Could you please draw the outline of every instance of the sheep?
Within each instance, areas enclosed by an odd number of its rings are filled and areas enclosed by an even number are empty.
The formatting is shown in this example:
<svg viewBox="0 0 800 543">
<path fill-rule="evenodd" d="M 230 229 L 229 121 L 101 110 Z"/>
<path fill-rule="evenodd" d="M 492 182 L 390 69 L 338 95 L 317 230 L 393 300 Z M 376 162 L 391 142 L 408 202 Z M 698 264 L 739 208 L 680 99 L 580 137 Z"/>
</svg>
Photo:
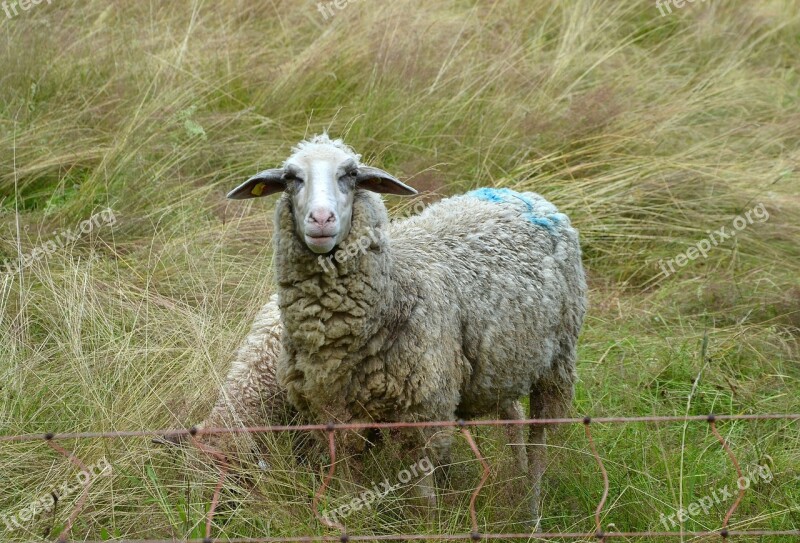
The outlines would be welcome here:
<svg viewBox="0 0 800 543">
<path fill-rule="evenodd" d="M 439 201 L 408 220 L 390 222 L 380 194 L 413 195 L 416 191 L 382 170 L 364 165 L 351 147 L 324 134 L 299 143 L 281 167 L 261 171 L 228 193 L 229 199 L 244 199 L 282 193 L 275 207 L 274 265 L 283 331 L 277 378 L 286 389 L 289 403 L 316 422 L 411 421 L 453 420 L 499 414 L 516 420 L 525 417 L 519 398 L 529 394 L 531 418 L 559 417 L 571 405 L 576 377 L 576 345 L 588 302 L 578 234 L 567 217 L 537 193 L 485 188 Z M 529 469 L 533 491 L 529 509 L 538 527 L 540 483 L 545 461 L 545 426 L 530 425 L 528 454 L 518 454 L 520 469 Z M 416 449 L 426 449 L 438 465 L 448 464 L 453 431 L 425 430 Z M 428 477 L 419 483 L 424 496 L 435 504 L 435 488 Z M 344 246 L 357 247 L 343 255 L 336 249 Z"/>
<path fill-rule="evenodd" d="M 286 390 L 278 384 L 276 377 L 276 364 L 281 348 L 281 338 L 282 328 L 276 294 L 259 310 L 249 332 L 239 347 L 214 406 L 209 414 L 196 428 L 232 428 L 276 424 L 289 424 L 297 419 L 298 414 L 287 399 Z M 201 433 L 196 437 L 202 445 L 207 445 L 226 455 L 230 461 L 239 461 L 236 433 L 206 434 Z M 169 438 L 157 438 L 156 443 L 182 444 L 185 440 L 183 435 Z M 243 445 L 255 449 L 250 435 L 242 434 Z M 258 461 L 262 468 L 267 465 L 263 457 Z"/>
</svg>

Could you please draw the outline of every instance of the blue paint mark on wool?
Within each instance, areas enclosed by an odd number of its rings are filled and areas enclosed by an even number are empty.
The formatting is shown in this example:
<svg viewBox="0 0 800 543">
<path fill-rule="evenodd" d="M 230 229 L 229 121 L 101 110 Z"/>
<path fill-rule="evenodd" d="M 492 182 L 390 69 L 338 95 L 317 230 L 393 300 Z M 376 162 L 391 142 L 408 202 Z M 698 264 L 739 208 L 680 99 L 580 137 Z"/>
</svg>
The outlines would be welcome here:
<svg viewBox="0 0 800 543">
<path fill-rule="evenodd" d="M 539 226 L 546 227 L 544 228 L 550 229 L 554 226 L 553 222 L 550 218 L 540 217 L 533 216 L 529 214 L 525 214 L 528 221 Z"/>
<path fill-rule="evenodd" d="M 552 213 L 545 215 L 537 214 L 534 202 L 526 196 L 510 189 L 504 188 L 496 188 L 485 187 L 468 192 L 467 196 L 475 197 L 481 200 L 497 203 L 516 203 L 516 201 L 522 202 L 526 208 L 523 216 L 532 224 L 543 227 L 550 231 L 559 223 L 562 221 L 563 214 L 559 213 Z M 555 210 L 548 202 L 548 207 L 550 207 Z"/>
<path fill-rule="evenodd" d="M 496 203 L 505 202 L 504 195 L 511 192 L 510 189 L 498 189 L 486 187 L 474 190 L 467 193 L 468 196 L 473 196 L 479 199 Z"/>
</svg>

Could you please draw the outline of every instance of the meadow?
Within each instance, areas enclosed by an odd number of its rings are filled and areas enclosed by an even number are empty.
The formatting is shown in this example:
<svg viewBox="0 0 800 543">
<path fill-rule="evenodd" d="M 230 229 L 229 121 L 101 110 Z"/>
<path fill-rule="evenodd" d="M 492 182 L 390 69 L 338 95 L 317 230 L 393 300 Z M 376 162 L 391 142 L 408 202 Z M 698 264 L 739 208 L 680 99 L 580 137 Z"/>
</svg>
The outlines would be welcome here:
<svg viewBox="0 0 800 543">
<path fill-rule="evenodd" d="M 539 192 L 568 214 L 581 233 L 591 304 L 580 343 L 579 380 L 572 416 L 696 415 L 800 412 L 800 4 L 792 0 L 708 0 L 660 11 L 654 0 L 467 0 L 320 2 L 306 0 L 134 2 L 55 0 L 0 15 L 0 434 L 187 428 L 209 412 L 238 343 L 275 287 L 271 270 L 273 197 L 234 203 L 224 194 L 259 169 L 277 166 L 298 140 L 325 131 L 350 143 L 372 164 L 391 172 L 421 192 L 414 199 L 387 198 L 392 216 L 476 187 L 493 186 Z M 161 448 L 146 438 L 69 440 L 61 444 L 88 464 L 106 462 L 112 469 L 93 484 L 73 530 L 74 541 L 202 537 L 218 471 L 199 451 Z M 593 425 L 594 441 L 609 473 L 610 494 L 601 518 L 607 530 L 666 530 L 669 516 L 737 481 L 735 470 L 706 423 Z M 315 521 L 309 508 L 324 466 L 294 461 L 285 438 L 269 439 L 269 470 L 248 466 L 249 484 L 227 483 L 212 534 L 219 538 L 335 534 Z M 755 476 L 729 526 L 737 529 L 800 530 L 800 421 L 719 422 L 719 428 L 744 467 L 760 466 L 769 477 Z M 53 541 L 80 494 L 72 491 L 53 508 L 12 524 L 29 505 L 75 479 L 77 468 L 42 442 L 0 443 L 0 541 Z M 469 533 L 468 497 L 480 478 L 480 465 L 460 441 L 450 483 L 435 511 L 421 511 L 410 485 L 403 485 L 346 518 L 349 534 Z M 579 424 L 552 434 L 543 493 L 544 531 L 591 531 L 603 482 Z M 500 431 L 479 428 L 474 435 L 493 472 L 476 505 L 482 532 L 524 531 L 526 484 Z M 404 469 L 388 444 L 359 462 L 342 457 L 324 506 L 333 510 Z M 717 530 L 733 500 L 725 497 L 679 523 L 685 530 Z M 787 536 L 757 539 L 764 542 L 797 541 Z"/>
</svg>

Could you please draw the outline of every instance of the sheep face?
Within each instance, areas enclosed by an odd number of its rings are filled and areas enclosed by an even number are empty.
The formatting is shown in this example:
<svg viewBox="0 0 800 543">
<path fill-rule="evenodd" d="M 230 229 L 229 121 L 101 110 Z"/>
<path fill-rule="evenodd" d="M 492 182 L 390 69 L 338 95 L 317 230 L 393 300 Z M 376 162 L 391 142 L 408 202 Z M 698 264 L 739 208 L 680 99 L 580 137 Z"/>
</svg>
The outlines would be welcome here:
<svg viewBox="0 0 800 543">
<path fill-rule="evenodd" d="M 328 254 L 346 239 L 350 231 L 355 190 L 365 189 L 380 193 L 408 195 L 417 193 L 414 189 L 402 183 L 386 172 L 359 164 L 360 157 L 339 140 L 332 141 L 325 136 L 318 136 L 309 141 L 300 143 L 281 168 L 266 170 L 251 178 L 228 194 L 228 198 L 239 199 L 257 197 L 284 191 L 289 194 L 293 213 L 296 236 L 315 254 Z"/>
<path fill-rule="evenodd" d="M 313 253 L 326 254 L 347 237 L 350 229 L 353 197 L 356 182 L 357 162 L 345 153 L 335 148 L 328 148 L 325 153 L 298 153 L 289 158 L 284 165 L 284 178 L 287 182 L 285 190 L 290 194 L 296 234 Z"/>
</svg>

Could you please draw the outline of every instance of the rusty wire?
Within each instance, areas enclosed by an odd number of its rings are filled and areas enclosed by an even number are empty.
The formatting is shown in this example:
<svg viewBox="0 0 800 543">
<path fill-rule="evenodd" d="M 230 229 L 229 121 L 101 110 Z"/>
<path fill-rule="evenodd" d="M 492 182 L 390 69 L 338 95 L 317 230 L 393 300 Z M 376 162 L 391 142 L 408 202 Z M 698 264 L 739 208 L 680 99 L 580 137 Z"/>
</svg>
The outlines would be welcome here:
<svg viewBox="0 0 800 543">
<path fill-rule="evenodd" d="M 330 466 L 327 474 L 320 487 L 316 493 L 312 501 L 312 510 L 316 518 L 325 525 L 331 528 L 337 528 L 344 534 L 345 530 L 344 526 L 336 522 L 331 521 L 325 516 L 320 514 L 318 508 L 319 503 L 335 474 L 336 458 L 335 433 L 333 429 L 329 429 L 327 433 L 330 458 Z"/>
<path fill-rule="evenodd" d="M 44 439 L 50 447 L 89 475 L 83 491 L 58 538 L 58 543 L 67 543 L 73 525 L 86 503 L 92 479 L 90 471 L 76 456 L 53 441 L 59 440 L 99 438 L 122 438 L 156 436 L 189 436 L 192 444 L 215 461 L 221 469 L 206 520 L 205 539 L 124 539 L 128 543 L 172 543 L 179 541 L 190 543 L 264 543 L 376 541 L 398 540 L 409 541 L 434 540 L 441 541 L 474 540 L 594 539 L 600 542 L 613 538 L 719 537 L 723 540 L 732 537 L 794 536 L 800 540 L 800 530 L 728 530 L 728 523 L 741 502 L 746 489 L 737 484 L 739 492 L 735 501 L 726 514 L 718 531 L 680 531 L 604 532 L 602 525 L 601 515 L 609 493 L 609 478 L 592 436 L 590 424 L 607 423 L 706 421 L 736 470 L 738 483 L 742 476 L 740 465 L 733 451 L 716 426 L 717 421 L 730 420 L 800 420 L 800 414 L 753 414 L 741 415 L 613 417 L 503 420 L 403 422 L 264 426 L 233 428 L 188 429 L 31 434 L 0 436 L 0 443 L 33 441 Z M 445 534 L 414 534 L 348 535 L 344 526 L 320 514 L 318 507 L 335 474 L 336 466 L 335 432 L 345 430 L 438 427 L 458 427 L 483 470 L 480 481 L 471 495 L 469 506 L 472 532 L 467 533 Z M 560 425 L 583 423 L 586 439 L 603 477 L 603 492 L 594 513 L 595 532 L 580 532 L 480 533 L 475 502 L 490 474 L 490 467 L 481 453 L 468 428 L 472 426 Z M 311 504 L 313 514 L 322 525 L 340 531 L 339 535 L 312 535 L 277 537 L 235 538 L 218 539 L 212 537 L 213 519 L 230 465 L 228 458 L 223 452 L 199 441 L 197 437 L 201 435 L 295 431 L 326 431 L 331 464 Z M 84 543 L 102 543 L 98 541 L 84 540 Z"/>
<path fill-rule="evenodd" d="M 212 501 L 207 514 L 205 535 L 206 539 L 211 538 L 211 534 L 213 523 L 213 517 L 219 503 L 219 499 L 223 485 L 227 475 L 230 464 L 226 455 L 212 447 L 197 440 L 195 431 L 189 435 L 194 446 L 209 456 L 217 460 L 220 466 L 220 474 L 212 497 Z"/>
<path fill-rule="evenodd" d="M 45 434 L 36 433 L 5 436 L 0 436 L 0 442 L 17 442 L 41 440 L 47 436 L 54 440 L 97 438 L 158 437 L 165 438 L 192 435 L 202 435 L 312 431 L 412 428 L 451 427 L 457 424 L 464 426 L 560 425 L 584 423 L 585 418 L 558 418 L 546 419 L 517 419 L 505 420 L 499 419 L 463 421 L 459 423 L 451 421 L 400 422 L 330 424 L 284 425 L 257 426 L 229 428 L 208 428 L 137 430 L 129 431 L 87 432 L 55 433 Z M 590 419 L 595 423 L 678 422 L 708 421 L 709 415 L 695 416 L 651 416 L 629 417 L 599 417 Z M 769 420 L 773 419 L 800 420 L 800 414 L 751 414 L 747 415 L 715 415 L 716 421 L 741 420 Z"/>
<path fill-rule="evenodd" d="M 479 528 L 477 520 L 476 506 L 476 501 L 479 494 L 490 474 L 490 467 L 481 453 L 471 434 L 467 428 L 462 426 L 461 430 L 469 446 L 481 464 L 483 469 L 482 476 L 479 483 L 471 495 L 469 506 L 472 526 L 472 535 L 474 539 L 479 533 Z"/>
<path fill-rule="evenodd" d="M 604 543 L 606 537 L 603 532 L 601 520 L 600 516 L 609 492 L 609 480 L 607 471 L 604 466 L 602 459 L 597 452 L 592 436 L 590 428 L 591 420 L 589 416 L 584 419 L 585 435 L 589 444 L 592 453 L 597 462 L 603 478 L 604 491 L 595 511 L 595 519 L 596 531 L 595 535 L 601 543 Z"/>
<path fill-rule="evenodd" d="M 475 533 L 461 533 L 459 534 L 413 534 L 351 535 L 344 539 L 340 536 L 303 536 L 213 539 L 129 539 L 121 540 L 120 543 L 280 543 L 297 543 L 359 541 L 450 541 L 475 540 Z M 572 539 L 593 539 L 597 534 L 580 532 L 568 532 L 550 533 L 536 532 L 534 533 L 493 533 L 477 534 L 481 540 L 525 540 Z M 684 531 L 681 535 L 692 537 L 752 537 L 800 535 L 800 530 L 786 530 L 780 531 L 760 530 L 740 531 L 730 530 L 723 533 L 719 531 Z M 681 536 L 680 532 L 609 532 L 603 535 L 606 538 L 667 538 Z M 80 543 L 109 543 L 105 541 L 94 540 L 84 540 Z"/>
<path fill-rule="evenodd" d="M 733 453 L 726 441 L 719 432 L 716 426 L 715 417 L 712 415 L 708 417 L 709 424 L 712 432 L 721 444 L 729 457 L 737 473 L 737 487 L 740 489 L 736 499 L 724 518 L 722 525 L 722 529 L 726 529 L 729 521 L 733 513 L 738 507 L 744 495 L 745 491 L 739 483 L 742 478 L 742 474 L 740 466 L 736 457 Z"/>
<path fill-rule="evenodd" d="M 87 479 L 83 486 L 82 492 L 73 509 L 63 529 L 56 540 L 60 543 L 66 543 L 68 537 L 71 531 L 73 525 L 83 507 L 88 499 L 88 491 L 92 481 L 92 474 L 85 464 L 73 454 L 51 440 L 46 438 L 47 444 L 54 450 L 68 459 L 84 473 L 86 474 Z"/>
</svg>

